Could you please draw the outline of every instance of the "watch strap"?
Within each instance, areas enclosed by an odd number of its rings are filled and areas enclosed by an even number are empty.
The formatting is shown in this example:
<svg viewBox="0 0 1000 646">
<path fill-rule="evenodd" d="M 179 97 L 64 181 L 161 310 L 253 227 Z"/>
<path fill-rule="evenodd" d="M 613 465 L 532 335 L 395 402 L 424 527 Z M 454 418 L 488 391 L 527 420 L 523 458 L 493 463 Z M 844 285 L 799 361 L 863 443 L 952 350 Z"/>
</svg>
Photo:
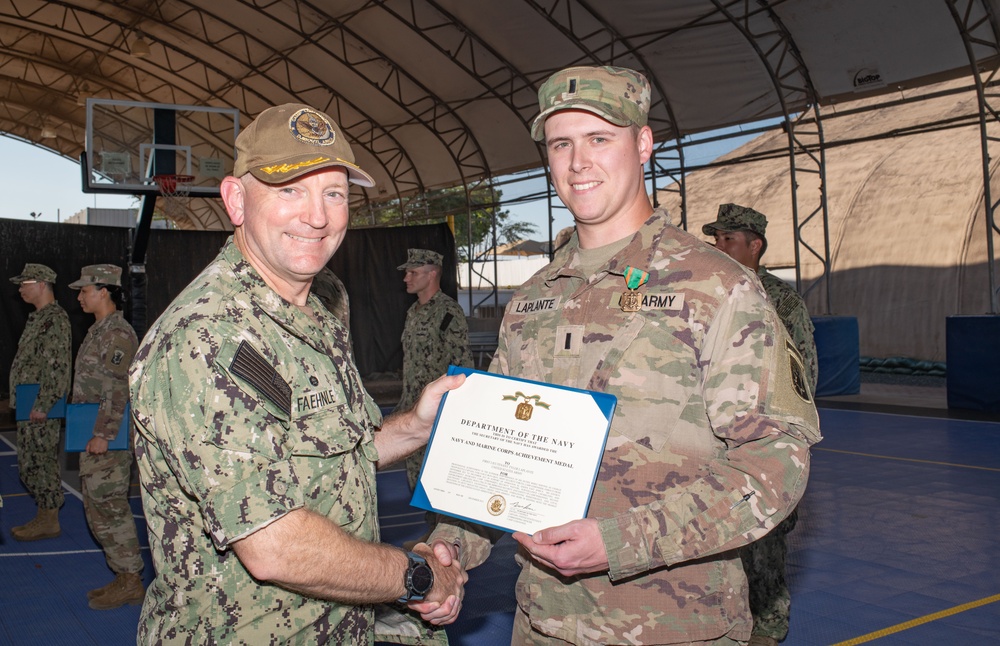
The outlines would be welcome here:
<svg viewBox="0 0 1000 646">
<path fill-rule="evenodd" d="M 410 601 L 419 601 L 423 599 L 433 586 L 433 575 L 427 563 L 425 558 L 413 552 L 407 552 L 408 564 L 404 576 L 404 587 L 406 592 L 397 601 L 403 603 Z M 417 589 L 414 579 L 414 574 L 418 568 L 424 569 L 429 577 L 431 582 L 430 586 L 423 590 Z"/>
</svg>

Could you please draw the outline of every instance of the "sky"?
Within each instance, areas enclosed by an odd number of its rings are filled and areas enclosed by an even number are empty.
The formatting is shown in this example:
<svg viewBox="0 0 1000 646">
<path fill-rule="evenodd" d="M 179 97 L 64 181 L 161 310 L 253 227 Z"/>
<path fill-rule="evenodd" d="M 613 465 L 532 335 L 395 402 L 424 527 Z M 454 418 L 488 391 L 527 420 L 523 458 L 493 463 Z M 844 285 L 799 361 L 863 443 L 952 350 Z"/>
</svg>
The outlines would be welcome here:
<svg viewBox="0 0 1000 646">
<path fill-rule="evenodd" d="M 79 163 L 65 158 L 46 149 L 0 135 L 0 167 L 4 168 L 0 176 L 0 195 L 4 196 L 0 208 L 0 218 L 32 220 L 31 212 L 42 214 L 37 221 L 54 222 L 63 221 L 86 207 L 111 208 L 132 208 L 135 204 L 132 196 L 84 194 L 81 189 L 81 176 Z"/>
<path fill-rule="evenodd" d="M 132 208 L 138 205 L 134 197 L 125 195 L 87 194 L 82 191 L 79 163 L 57 155 L 43 148 L 0 135 L 0 167 L 4 168 L 0 176 L 0 192 L 4 197 L 0 211 L 1 218 L 32 220 L 31 213 L 41 214 L 37 221 L 54 222 L 63 221 L 87 207 L 104 208 Z M 685 158 L 689 165 L 705 164 L 748 140 L 753 136 L 743 135 L 720 142 L 690 145 L 686 149 Z M 506 206 L 514 220 L 534 224 L 537 230 L 532 239 L 545 240 L 548 236 L 546 200 L 531 203 Z M 524 194 L 544 191 L 543 179 L 503 186 L 504 199 L 512 199 Z M 564 208 L 554 209 L 553 235 L 563 228 L 572 224 L 572 218 Z"/>
</svg>

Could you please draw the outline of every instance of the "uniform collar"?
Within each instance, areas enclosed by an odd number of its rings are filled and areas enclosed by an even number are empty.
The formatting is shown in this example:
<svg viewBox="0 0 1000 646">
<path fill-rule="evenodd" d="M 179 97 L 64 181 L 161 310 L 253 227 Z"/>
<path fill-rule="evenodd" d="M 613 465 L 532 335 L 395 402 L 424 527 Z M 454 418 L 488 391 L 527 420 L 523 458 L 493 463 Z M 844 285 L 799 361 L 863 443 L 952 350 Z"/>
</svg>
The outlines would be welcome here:
<svg viewBox="0 0 1000 646">
<path fill-rule="evenodd" d="M 653 213 L 633 235 L 629 243 L 596 272 L 595 276 L 604 273 L 623 275 L 627 266 L 645 268 L 651 265 L 659 242 L 668 228 L 672 228 L 667 212 L 659 207 Z M 575 231 L 570 240 L 555 256 L 546 273 L 545 281 L 550 284 L 561 277 L 574 277 L 586 279 L 579 269 L 579 238 Z"/>
<path fill-rule="evenodd" d="M 49 308 L 56 307 L 53 309 L 60 309 L 57 301 L 53 300 L 45 305 L 41 308 L 37 309 L 33 309 L 29 314 L 29 318 L 32 318 L 36 316 L 40 316 L 48 313 Z"/>
<path fill-rule="evenodd" d="M 230 237 L 220 254 L 229 265 L 241 290 L 233 296 L 237 301 L 248 300 L 245 304 L 269 317 L 290 330 L 298 330 L 304 333 L 308 328 L 316 326 L 313 320 L 293 304 L 283 298 L 267 284 L 259 273 L 236 246 L 233 237 Z M 320 301 L 310 294 L 310 303 L 318 319 L 334 318 L 326 314 L 325 308 L 321 306 Z"/>
</svg>

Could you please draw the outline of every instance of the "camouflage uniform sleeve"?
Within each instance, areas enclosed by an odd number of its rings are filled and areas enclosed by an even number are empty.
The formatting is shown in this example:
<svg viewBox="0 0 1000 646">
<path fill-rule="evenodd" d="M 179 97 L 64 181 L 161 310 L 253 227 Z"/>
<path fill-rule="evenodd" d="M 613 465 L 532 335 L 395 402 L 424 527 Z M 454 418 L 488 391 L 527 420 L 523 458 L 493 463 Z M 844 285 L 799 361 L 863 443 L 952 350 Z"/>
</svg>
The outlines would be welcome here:
<svg viewBox="0 0 1000 646">
<path fill-rule="evenodd" d="M 128 368 L 137 348 L 137 340 L 124 329 L 112 329 L 108 335 L 101 340 L 101 352 L 100 363 L 102 390 L 94 432 L 94 436 L 113 441 L 117 436 L 128 399 Z"/>
<path fill-rule="evenodd" d="M 461 306 L 452 300 L 449 309 L 452 319 L 444 333 L 443 345 L 451 350 L 450 364 L 462 367 L 471 368 L 475 366 L 470 348 L 468 336 L 468 323 Z"/>
<path fill-rule="evenodd" d="M 815 329 L 804 300 L 795 289 L 762 267 L 757 274 L 785 329 L 798 349 L 804 361 L 811 392 L 815 394 L 818 378 L 818 359 L 814 336 Z"/>
<path fill-rule="evenodd" d="M 459 559 L 464 569 L 472 569 L 484 563 L 488 558 L 491 552 L 493 544 L 503 536 L 504 532 L 468 522 L 442 516 L 427 540 L 429 545 L 438 540 L 458 546 L 459 552 Z"/>
<path fill-rule="evenodd" d="M 805 488 L 808 476 L 810 445 L 819 440 L 817 415 L 808 390 L 793 384 L 803 379 L 801 363 L 795 376 L 788 347 L 778 342 L 786 338 L 774 310 L 748 282 L 739 282 L 706 331 L 702 354 L 703 369 L 701 391 L 714 435 L 724 443 L 715 456 L 707 456 L 703 476 L 689 483 L 676 483 L 653 502 L 632 508 L 617 516 L 600 520 L 600 528 L 609 558 L 611 579 L 618 580 L 647 570 L 728 551 L 763 536 L 793 510 Z"/>
<path fill-rule="evenodd" d="M 153 464 L 159 458 L 165 463 L 152 479 L 175 480 L 185 495 L 196 502 L 205 531 L 219 550 L 228 549 L 231 543 L 254 532 L 304 504 L 305 494 L 284 447 L 291 415 L 267 399 L 262 400 L 244 388 L 228 370 L 238 349 L 239 332 L 188 328 L 183 337 L 170 340 L 176 350 L 144 360 L 145 371 L 133 376 L 133 416 L 137 429 L 136 455 L 156 455 L 144 459 Z"/>
<path fill-rule="evenodd" d="M 40 355 L 37 359 L 44 368 L 40 373 L 40 390 L 33 407 L 34 412 L 47 413 L 60 398 L 68 394 L 71 384 L 72 349 L 71 345 L 72 341 L 70 323 L 65 311 L 53 304 L 54 309 L 43 324 L 47 326 L 39 346 Z"/>
<path fill-rule="evenodd" d="M 805 304 L 799 296 L 795 298 L 787 298 L 777 305 L 778 314 L 803 358 L 805 364 L 811 392 L 815 394 L 818 378 L 818 363 L 817 350 L 814 338 L 814 327 Z"/>
</svg>

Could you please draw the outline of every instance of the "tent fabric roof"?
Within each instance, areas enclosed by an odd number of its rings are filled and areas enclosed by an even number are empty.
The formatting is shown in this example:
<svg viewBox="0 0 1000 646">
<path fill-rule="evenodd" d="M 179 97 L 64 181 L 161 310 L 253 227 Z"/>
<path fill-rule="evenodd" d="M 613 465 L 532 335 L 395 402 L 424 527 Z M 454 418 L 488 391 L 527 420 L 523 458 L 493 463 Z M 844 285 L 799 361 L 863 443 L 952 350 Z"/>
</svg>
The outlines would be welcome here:
<svg viewBox="0 0 1000 646">
<path fill-rule="evenodd" d="M 521 256 L 544 255 L 549 254 L 552 246 L 549 241 L 537 241 L 528 239 L 500 245 L 495 250 L 496 255 L 509 256 Z M 492 250 L 486 255 L 492 255 Z"/>
<path fill-rule="evenodd" d="M 655 88 L 650 121 L 658 141 L 800 111 L 811 103 L 829 105 L 861 93 L 894 93 L 932 79 L 969 73 L 969 58 L 954 15 L 962 15 L 979 39 L 971 51 L 978 60 L 995 55 L 997 0 L 672 0 L 666 3 L 643 0 L 343 0 L 339 2 L 236 0 L 3 0 L 0 9 L 0 131 L 77 160 L 83 150 L 84 96 L 239 109 L 244 125 L 266 107 L 294 100 L 329 111 L 351 138 L 360 165 L 376 176 L 377 186 L 359 193 L 359 200 L 380 201 L 542 165 L 542 150 L 528 137 L 528 125 L 537 112 L 536 89 L 552 72 L 570 65 L 615 64 L 644 70 Z M 150 43 L 150 55 L 137 59 L 128 49 L 139 33 Z M 54 128 L 56 139 L 41 139 L 45 127 Z M 191 226 L 211 227 L 214 214 Z"/>
<path fill-rule="evenodd" d="M 826 178 L 829 207 L 832 313 L 858 317 L 862 355 L 881 357 L 900 356 L 941 361 L 946 360 L 946 316 L 979 315 L 989 310 L 983 193 L 982 161 L 977 121 L 968 118 L 962 127 L 925 130 L 912 135 L 869 139 L 887 128 L 932 123 L 976 114 L 978 101 L 967 77 L 924 88 L 927 99 L 870 112 L 850 112 L 868 101 L 842 105 L 845 115 L 828 118 L 824 124 L 828 144 Z M 687 176 L 688 230 L 701 237 L 701 226 L 716 219 L 718 204 L 732 202 L 752 207 L 768 216 L 768 248 L 761 262 L 771 268 L 795 267 L 788 159 L 773 158 L 695 171 Z M 825 312 L 823 283 L 809 290 L 823 270 L 820 260 L 805 253 L 800 263 L 807 304 L 813 314 Z M 736 158 L 767 150 L 780 150 L 786 136 L 779 128 L 731 152 L 727 157 Z M 666 189 L 658 196 L 676 223 L 680 197 Z M 822 249 L 822 232 L 814 221 L 802 231 L 803 239 Z M 800 190 L 819 190 L 814 179 L 802 178 Z M 993 161 L 994 178 L 1000 161 Z"/>
</svg>

